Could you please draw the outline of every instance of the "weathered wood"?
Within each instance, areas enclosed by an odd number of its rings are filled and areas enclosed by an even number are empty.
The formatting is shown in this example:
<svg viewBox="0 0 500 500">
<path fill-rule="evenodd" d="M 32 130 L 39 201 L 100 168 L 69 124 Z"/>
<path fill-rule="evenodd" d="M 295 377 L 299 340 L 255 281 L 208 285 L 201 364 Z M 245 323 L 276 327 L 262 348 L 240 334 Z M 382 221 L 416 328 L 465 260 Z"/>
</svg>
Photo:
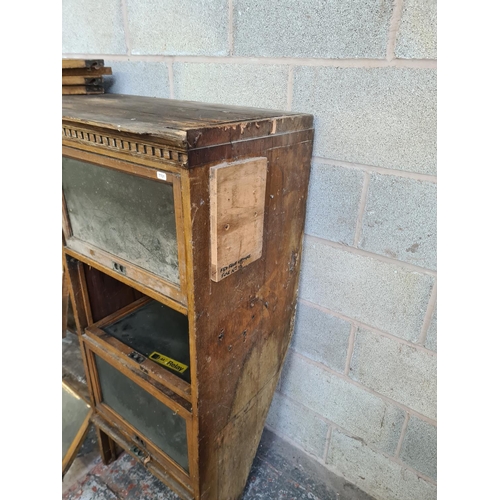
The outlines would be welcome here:
<svg viewBox="0 0 500 500">
<path fill-rule="evenodd" d="M 90 68 L 94 69 L 99 68 L 104 66 L 104 59 L 74 59 L 62 58 L 62 69 L 81 68 Z"/>
<path fill-rule="evenodd" d="M 114 159 L 131 162 L 135 160 L 142 165 L 170 172 L 178 172 L 178 166 L 187 166 L 187 156 L 183 151 L 175 149 L 169 144 L 164 144 L 132 134 L 118 134 L 108 130 L 93 129 L 86 127 L 76 126 L 63 122 L 62 132 L 63 138 L 63 152 L 73 152 L 67 156 L 81 157 L 87 154 L 104 154 Z"/>
<path fill-rule="evenodd" d="M 71 257 L 100 271 L 111 276 L 115 279 L 147 295 L 181 313 L 187 314 L 187 307 L 171 298 L 167 295 L 163 295 L 155 290 L 150 288 L 139 282 L 137 282 L 125 276 L 117 274 L 112 272 L 109 266 L 105 266 L 94 260 L 92 258 L 66 247 L 64 251 L 66 255 Z"/>
<path fill-rule="evenodd" d="M 88 76 L 97 77 L 105 75 L 112 75 L 112 67 L 99 67 L 97 68 L 89 67 L 87 68 L 62 68 L 62 76 Z"/>
<path fill-rule="evenodd" d="M 145 455 L 140 455 L 131 451 L 135 449 L 142 451 L 139 445 L 121 428 L 106 421 L 98 415 L 94 414 L 92 417 L 92 421 L 97 428 L 108 435 L 115 441 L 128 453 L 134 458 L 139 460 L 154 476 L 164 483 L 184 500 L 194 500 L 193 494 L 186 489 L 183 484 L 175 480 L 164 471 L 162 466 L 156 463 L 153 456 L 149 461 Z"/>
<path fill-rule="evenodd" d="M 104 89 L 102 85 L 62 85 L 62 95 L 83 95 L 100 94 L 104 94 Z"/>
<path fill-rule="evenodd" d="M 177 177 L 175 211 L 183 216 L 176 220 L 179 261 L 185 268 L 180 272 L 184 303 L 182 312 L 187 315 L 189 325 L 190 393 L 178 391 L 138 368 L 126 359 L 129 353 L 117 339 L 107 338 L 99 331 L 104 323 L 89 327 L 85 340 L 86 347 L 114 364 L 115 368 L 169 406 L 178 398 L 190 404 L 188 432 L 189 478 L 184 478 L 160 452 L 150 445 L 147 436 L 141 436 L 154 466 L 181 485 L 197 500 L 237 500 L 243 491 L 290 341 L 294 323 L 313 137 L 312 116 L 298 113 L 288 113 L 131 96 L 104 95 L 103 97 L 63 98 L 63 122 L 68 132 L 63 135 L 64 155 L 92 155 L 92 161 L 134 175 L 146 166 Z M 235 245 L 226 243 L 220 235 L 235 228 L 236 255 L 248 244 L 258 257 L 218 281 L 212 279 L 212 266 L 219 270 L 220 247 Z M 134 427 L 122 416 L 102 405 L 97 372 L 89 354 L 95 413 L 124 443 L 134 439 Z M 66 247 L 65 252 L 173 308 L 179 304 L 166 288 L 164 296 L 139 273 L 136 281 L 114 274 L 89 253 L 85 255 Z M 139 154 L 134 146 L 128 150 L 107 145 L 109 140 L 149 144 L 151 149 Z M 183 155 L 182 161 L 162 158 L 152 152 L 161 147 Z M 119 317 L 133 306 L 125 306 L 105 321 Z M 261 227 L 255 227 L 246 213 L 263 220 Z M 102 142 L 88 141 L 85 133 L 103 137 Z M 158 276 L 149 276 L 152 281 L 162 282 Z M 230 252 L 226 259 L 238 260 Z M 221 164 L 231 165 L 225 172 Z"/>
<path fill-rule="evenodd" d="M 63 267 L 62 284 L 62 337 L 65 339 L 68 325 L 68 320 L 69 296 L 69 286 L 67 274 Z"/>
<path fill-rule="evenodd" d="M 143 294 L 135 289 L 120 282 L 92 267 L 84 265 L 85 280 L 87 285 L 90 308 L 92 312 L 92 324 L 118 311 L 141 298 Z"/>
<path fill-rule="evenodd" d="M 224 163 L 210 168 L 210 211 L 211 233 L 211 279 L 217 282 L 260 258 L 262 253 L 262 244 L 267 165 L 267 158 L 251 158 L 232 163 Z"/>
<path fill-rule="evenodd" d="M 102 461 L 104 465 L 108 465 L 117 459 L 117 455 L 116 446 L 113 440 L 104 432 L 101 429 L 97 428 L 97 434 L 99 447 Z"/>
<path fill-rule="evenodd" d="M 121 361 L 120 357 L 95 340 L 90 336 L 84 336 L 84 343 L 87 350 L 91 355 L 87 357 L 89 365 L 91 368 L 91 377 L 92 389 L 98 396 L 97 405 L 102 399 L 101 388 L 95 363 L 94 355 L 97 355 L 125 375 L 143 389 L 152 394 L 166 405 L 180 414 L 184 418 L 189 420 L 192 416 L 192 407 L 191 403 L 180 397 L 171 390 L 151 379 L 149 375 L 139 370 L 132 370 L 129 366 L 125 366 Z"/>
<path fill-rule="evenodd" d="M 182 231 L 183 219 L 179 176 L 144 166 L 138 166 L 113 159 L 107 159 L 89 153 L 63 148 L 65 155 L 63 159 L 63 232 L 67 247 L 94 260 L 134 281 L 144 283 L 156 291 L 168 296 L 185 306 L 186 273 L 185 268 L 185 245 Z M 128 233 L 119 235 L 122 225 Z M 156 232 L 156 226 L 162 226 L 163 232 Z M 149 236 L 147 241 L 142 241 L 144 233 Z M 155 246 L 148 246 L 147 242 L 152 240 Z M 129 178 L 126 173 L 133 173 L 135 177 Z M 114 227 L 113 232 L 107 231 L 108 227 Z M 129 260 L 130 255 L 134 255 L 134 261 Z M 94 166 L 98 163 L 106 169 Z M 130 182 L 136 186 L 131 190 Z"/>
<path fill-rule="evenodd" d="M 284 112 L 279 114 L 275 111 L 165 99 L 158 99 L 136 96 L 123 96 L 115 94 L 105 94 L 101 96 L 82 98 L 67 96 L 63 98 L 63 120 L 69 123 L 91 126 L 158 139 L 188 151 L 194 150 L 218 144 L 230 144 L 260 137 L 281 135 L 294 131 L 312 128 L 312 116 L 298 113 Z"/>
<path fill-rule="evenodd" d="M 66 249 L 63 250 L 63 262 L 69 281 L 69 290 L 76 327 L 77 333 L 81 337 L 85 328 L 92 323 L 92 314 L 90 310 L 90 305 L 88 301 L 88 294 L 86 282 L 83 278 L 84 274 L 82 263 L 68 255 Z"/>
<path fill-rule="evenodd" d="M 176 415 L 185 421 L 185 427 L 188 450 L 194 438 L 192 430 L 192 412 L 187 408 L 191 407 L 178 398 L 174 394 L 137 373 L 131 371 L 121 363 L 112 355 L 85 337 L 85 346 L 88 353 L 87 358 L 90 364 L 91 378 L 91 385 L 96 398 L 95 411 L 106 420 L 112 422 L 127 434 L 139 437 L 138 441 L 144 448 L 170 471 L 179 480 L 191 488 L 191 471 L 194 463 L 192 454 L 188 453 L 189 465 L 189 471 L 187 471 L 177 463 L 146 435 L 137 430 L 132 426 L 108 404 L 103 395 L 103 388 L 100 382 L 96 360 L 96 356 L 110 368 L 125 376 L 133 386 L 139 388 L 155 398 Z M 112 394 L 116 394 L 116 398 L 126 398 L 127 394 L 121 393 L 119 396 L 114 388 Z"/>
<path fill-rule="evenodd" d="M 254 460 L 261 437 L 264 424 L 272 397 L 275 389 L 277 378 L 273 378 L 253 400 L 232 420 L 226 426 L 220 434 L 217 441 L 217 458 L 218 462 L 217 481 L 217 493 L 208 498 L 229 499 L 236 499 L 240 497 L 247 481 L 249 471 Z"/>
<path fill-rule="evenodd" d="M 86 327 L 93 322 L 88 295 L 88 291 L 84 273 L 83 264 L 67 253 L 66 249 L 63 249 L 63 264 L 69 280 L 69 285 L 70 295 L 75 322 L 85 374 L 87 385 L 89 389 L 93 374 L 86 355 L 86 351 L 82 339 L 82 335 Z M 101 456 L 104 463 L 108 464 L 117 458 L 115 444 L 104 433 L 98 432 L 98 443 Z M 95 410 L 96 396 L 90 389 L 89 391 L 90 403 L 93 410 Z"/>
<path fill-rule="evenodd" d="M 144 357 L 139 363 L 130 358 L 130 354 L 134 352 L 134 350 L 118 339 L 110 335 L 104 331 L 105 328 L 140 308 L 152 300 L 145 296 L 138 300 L 95 323 L 86 329 L 86 335 L 97 345 L 107 350 L 118 358 L 131 369 L 136 371 L 140 370 L 149 377 L 158 382 L 190 402 L 191 402 L 191 387 L 190 383 L 179 378 L 166 370 L 154 362 Z M 163 333 L 167 333 L 168 329 L 166 325 Z"/>
<path fill-rule="evenodd" d="M 66 474 L 73 462 L 88 432 L 90 420 L 93 412 L 89 409 L 88 413 L 74 440 L 71 445 L 67 452 L 62 461 L 62 477 Z"/>
<path fill-rule="evenodd" d="M 70 299 L 68 302 L 67 321 L 67 331 L 72 332 L 70 333 L 76 334 L 76 325 L 74 317 L 73 310 Z"/>
<path fill-rule="evenodd" d="M 209 259 L 209 230 L 204 219 L 208 216 L 208 176 L 210 165 L 190 170 L 191 199 L 204 200 L 196 214 L 192 211 L 193 292 L 195 325 L 196 351 L 204 354 L 198 357 L 197 381 L 199 406 L 198 415 L 200 442 L 204 443 L 199 449 L 201 499 L 237 498 L 243 489 L 258 442 L 251 437 L 261 435 L 267 411 L 275 388 L 293 329 L 300 263 L 312 141 L 266 150 L 261 149 L 262 144 L 257 141 L 250 147 L 254 156 L 265 154 L 269 162 L 266 193 L 265 220 L 262 258 L 218 283 L 206 279 L 202 264 Z M 225 438 L 226 426 L 246 423 L 243 431 L 239 427 L 230 431 L 232 436 L 241 432 L 248 437 L 248 447 L 242 446 L 240 442 Z M 225 469 L 220 465 L 218 456 L 234 458 L 234 468 Z M 255 415 L 248 419 L 243 417 L 251 408 Z M 229 471 L 234 489 L 226 484 Z"/>
<path fill-rule="evenodd" d="M 103 81 L 102 77 L 98 77 L 76 76 L 62 76 L 62 85 L 102 85 Z"/>
</svg>

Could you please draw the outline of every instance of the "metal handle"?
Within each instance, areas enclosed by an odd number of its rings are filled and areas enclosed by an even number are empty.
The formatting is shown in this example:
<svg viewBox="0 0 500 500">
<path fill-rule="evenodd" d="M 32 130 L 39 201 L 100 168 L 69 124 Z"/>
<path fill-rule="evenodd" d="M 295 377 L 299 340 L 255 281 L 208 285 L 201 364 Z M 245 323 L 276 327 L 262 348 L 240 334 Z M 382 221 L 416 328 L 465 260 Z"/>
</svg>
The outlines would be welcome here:
<svg viewBox="0 0 500 500">
<path fill-rule="evenodd" d="M 137 458 L 143 465 L 147 465 L 150 461 L 151 459 L 150 455 L 149 455 L 144 452 L 139 448 L 137 446 L 133 446 L 130 450 L 132 454 L 134 454 Z"/>
</svg>

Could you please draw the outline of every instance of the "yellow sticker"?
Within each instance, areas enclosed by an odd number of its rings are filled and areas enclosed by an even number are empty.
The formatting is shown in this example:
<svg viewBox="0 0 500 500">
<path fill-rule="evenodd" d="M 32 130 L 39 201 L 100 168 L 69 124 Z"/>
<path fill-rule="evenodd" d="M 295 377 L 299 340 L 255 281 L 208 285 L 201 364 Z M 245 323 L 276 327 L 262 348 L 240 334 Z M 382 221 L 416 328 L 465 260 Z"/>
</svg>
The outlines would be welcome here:
<svg viewBox="0 0 500 500">
<path fill-rule="evenodd" d="M 157 352 L 154 352 L 149 355 L 149 359 L 150 359 L 166 367 L 174 370 L 179 373 L 184 373 L 188 366 L 181 363 L 162 354 Z"/>
</svg>

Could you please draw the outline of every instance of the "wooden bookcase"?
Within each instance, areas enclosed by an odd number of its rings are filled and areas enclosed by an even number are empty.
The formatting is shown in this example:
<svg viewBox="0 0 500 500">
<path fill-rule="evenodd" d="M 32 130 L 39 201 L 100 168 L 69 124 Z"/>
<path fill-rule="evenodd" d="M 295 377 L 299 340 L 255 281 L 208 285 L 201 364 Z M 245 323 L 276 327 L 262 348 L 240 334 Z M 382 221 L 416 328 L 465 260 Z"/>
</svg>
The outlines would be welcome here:
<svg viewBox="0 0 500 500">
<path fill-rule="evenodd" d="M 241 497 L 290 341 L 294 323 L 313 138 L 313 119 L 311 115 L 133 96 L 107 94 L 99 96 L 64 96 L 62 126 L 63 181 L 63 261 L 69 280 L 71 302 L 81 346 L 103 461 L 108 463 L 116 457 L 116 444 L 136 458 L 184 499 L 229 500 Z"/>
</svg>

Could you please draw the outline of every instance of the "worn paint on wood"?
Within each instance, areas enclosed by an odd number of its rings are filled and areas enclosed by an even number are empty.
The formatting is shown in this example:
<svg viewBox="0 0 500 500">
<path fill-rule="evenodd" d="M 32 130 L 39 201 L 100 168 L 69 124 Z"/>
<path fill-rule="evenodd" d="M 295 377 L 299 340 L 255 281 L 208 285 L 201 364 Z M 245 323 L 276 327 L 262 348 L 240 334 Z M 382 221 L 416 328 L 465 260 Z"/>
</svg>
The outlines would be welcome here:
<svg viewBox="0 0 500 500">
<path fill-rule="evenodd" d="M 84 99 L 76 96 L 65 96 L 62 100 L 63 122 L 95 127 L 157 140 L 163 144 L 169 144 L 186 152 L 199 150 L 206 162 L 211 161 L 220 163 L 225 157 L 219 156 L 211 160 L 207 159 L 211 151 L 201 150 L 208 146 L 225 145 L 231 149 L 231 144 L 258 138 L 272 136 L 277 137 L 312 128 L 312 116 L 293 112 L 281 112 L 250 108 L 136 96 L 126 96 L 114 94 L 105 94 L 101 96 L 90 96 Z M 195 164 L 185 167 L 190 168 Z"/>
<path fill-rule="evenodd" d="M 99 355 L 171 408 L 177 408 L 187 420 L 189 468 L 189 477 L 144 439 L 150 462 L 167 477 L 171 477 L 197 500 L 235 500 L 241 495 L 289 345 L 294 323 L 313 138 L 311 115 L 110 94 L 111 95 L 63 98 L 63 124 L 72 133 L 63 137 L 64 152 L 70 156 L 91 155 L 94 163 L 128 171 L 156 167 L 167 174 L 179 177 L 176 207 L 182 214 L 182 221 L 177 220 L 177 239 L 179 246 L 179 263 L 185 270 L 181 275 L 184 313 L 189 323 L 191 380 L 189 392 L 170 390 L 139 369 L 135 371 L 120 356 L 126 355 L 121 347 L 89 333 L 85 340 L 96 413 L 119 441 L 134 442 L 133 427 L 119 415 L 106 408 L 102 401 L 92 351 Z M 237 193 L 220 212 L 220 217 L 239 215 L 237 201 L 250 193 L 238 184 L 237 178 L 252 161 L 260 158 L 268 168 L 258 194 L 263 193 L 261 257 L 219 281 L 211 280 L 213 229 L 218 227 L 211 220 L 214 196 L 210 177 L 222 163 L 235 166 L 234 181 L 226 192 Z M 159 276 L 136 274 L 134 279 L 114 273 L 96 260 L 98 269 L 171 307 L 177 304 L 169 288 L 162 292 L 153 285 Z M 145 143 L 184 155 L 182 161 L 162 160 L 152 153 L 141 155 L 107 146 L 105 138 L 113 138 L 132 144 Z M 93 256 L 66 248 L 67 254 L 93 265 Z M 103 143 L 90 144 L 81 138 L 81 133 L 103 137 Z M 84 290 L 77 294 L 80 306 L 85 305 Z M 240 181 L 245 186 L 256 184 Z"/>
<path fill-rule="evenodd" d="M 267 410 L 248 419 L 242 417 L 259 399 L 258 408 L 269 408 L 293 330 L 301 255 L 306 202 L 312 144 L 312 132 L 308 141 L 286 144 L 281 147 L 261 149 L 268 139 L 262 139 L 251 144 L 234 145 L 232 149 L 235 157 L 264 153 L 270 162 L 267 179 L 262 258 L 240 271 L 217 283 L 205 278 L 203 265 L 209 258 L 209 227 L 205 224 L 208 211 L 200 200 L 207 202 L 209 165 L 190 171 L 191 200 L 198 200 L 196 213 L 191 210 L 193 265 L 193 296 L 196 346 L 198 366 L 197 373 L 199 404 L 198 414 L 200 442 L 199 453 L 201 499 L 217 500 L 221 491 L 228 495 L 228 500 L 238 499 L 237 490 L 226 483 L 229 475 L 233 484 L 242 486 L 248 473 L 248 465 L 253 457 L 252 436 L 261 435 Z M 243 454 L 240 440 L 226 438 L 226 432 L 233 436 L 240 432 L 249 438 L 248 447 Z M 232 468 L 225 469 L 230 460 L 216 458 L 235 456 Z M 225 430 L 228 425 L 237 426 L 230 431 Z"/>
</svg>

